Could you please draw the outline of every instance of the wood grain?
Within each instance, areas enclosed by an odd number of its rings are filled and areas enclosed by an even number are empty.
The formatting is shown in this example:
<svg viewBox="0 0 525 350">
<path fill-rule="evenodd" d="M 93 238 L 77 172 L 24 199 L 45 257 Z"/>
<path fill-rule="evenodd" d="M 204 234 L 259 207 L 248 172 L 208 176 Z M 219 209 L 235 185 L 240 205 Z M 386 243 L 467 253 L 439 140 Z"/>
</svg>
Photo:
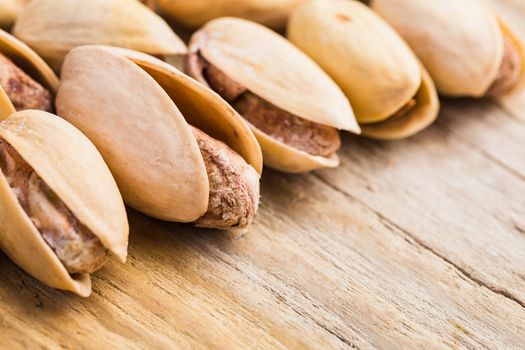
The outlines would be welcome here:
<svg viewBox="0 0 525 350">
<path fill-rule="evenodd" d="M 158 222 L 132 210 L 128 211 L 132 229 L 129 260 L 124 266 L 113 259 L 105 268 L 93 275 L 94 293 L 88 300 L 47 288 L 16 267 L 6 256 L 0 254 L 0 349 L 40 348 L 45 349 L 98 349 L 102 348 L 153 349 L 524 349 L 525 339 L 525 121 L 520 105 L 525 106 L 525 94 L 499 101 L 445 100 L 439 120 L 433 127 L 413 138 L 399 142 L 376 142 L 345 134 L 341 168 L 304 175 L 286 175 L 268 170 L 263 174 L 261 211 L 254 225 L 245 231 L 223 232 L 194 229 L 189 225 Z M 511 9 L 524 9 L 521 0 L 507 0 L 508 7 L 498 4 L 513 20 L 524 18 Z"/>
</svg>

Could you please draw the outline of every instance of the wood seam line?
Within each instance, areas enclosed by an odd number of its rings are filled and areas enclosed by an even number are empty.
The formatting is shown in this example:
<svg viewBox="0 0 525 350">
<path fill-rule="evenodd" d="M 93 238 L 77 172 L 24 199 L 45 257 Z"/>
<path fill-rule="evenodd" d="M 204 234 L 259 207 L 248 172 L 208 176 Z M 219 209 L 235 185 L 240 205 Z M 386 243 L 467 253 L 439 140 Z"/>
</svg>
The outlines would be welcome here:
<svg viewBox="0 0 525 350">
<path fill-rule="evenodd" d="M 453 128 L 449 126 L 443 121 L 439 121 L 438 124 L 442 126 L 448 130 L 457 140 L 469 146 L 489 161 L 500 168 L 521 180 L 521 181 L 525 181 L 525 174 L 521 174 L 521 173 L 492 155 L 482 148 L 477 145 L 466 138 L 457 133 Z"/>
<path fill-rule="evenodd" d="M 498 100 L 493 100 L 489 102 L 496 108 L 503 112 L 502 114 L 516 122 L 522 125 L 525 125 L 525 120 L 521 117 L 520 117 L 505 105 L 505 104 Z"/>
<path fill-rule="evenodd" d="M 330 183 L 320 175 L 314 172 L 313 176 L 327 186 L 348 198 L 362 205 L 371 211 L 377 216 L 381 223 L 385 222 L 397 229 L 401 233 L 392 232 L 405 238 L 407 237 L 415 242 L 415 244 L 431 253 L 446 263 L 454 268 L 466 278 L 473 283 L 477 285 L 516 303 L 521 307 L 525 309 L 525 303 L 508 291 L 502 288 L 488 284 L 481 279 L 474 276 L 469 272 L 463 268 L 457 265 L 451 260 L 440 254 L 424 243 L 413 234 L 393 222 L 367 204 L 345 191 Z"/>
<path fill-rule="evenodd" d="M 352 349 L 360 350 L 360 348 L 350 340 L 343 335 L 339 334 L 336 330 L 329 329 L 328 327 L 317 320 L 313 318 L 306 314 L 302 313 L 293 306 L 283 301 L 286 306 L 295 313 L 302 318 L 308 320 L 312 322 L 330 334 L 335 337 L 348 346 Z M 271 287 L 261 284 L 258 280 L 251 278 L 251 276 L 244 274 L 240 269 L 236 269 L 239 273 L 262 288 L 268 291 L 273 295 L 278 295 L 278 292 L 272 289 Z M 270 273 L 273 277 L 277 279 L 289 288 L 293 289 L 301 293 L 303 292 L 299 290 L 294 287 L 289 285 L 279 277 L 271 273 Z M 227 265 L 232 267 L 236 267 L 229 262 L 221 256 L 215 255 L 215 257 Z M 348 327 L 358 334 L 358 332 L 350 326 Z M 225 253 L 219 248 L 213 248 L 218 249 L 221 253 Z M 276 340 L 281 344 L 283 343 L 276 339 Z"/>
</svg>

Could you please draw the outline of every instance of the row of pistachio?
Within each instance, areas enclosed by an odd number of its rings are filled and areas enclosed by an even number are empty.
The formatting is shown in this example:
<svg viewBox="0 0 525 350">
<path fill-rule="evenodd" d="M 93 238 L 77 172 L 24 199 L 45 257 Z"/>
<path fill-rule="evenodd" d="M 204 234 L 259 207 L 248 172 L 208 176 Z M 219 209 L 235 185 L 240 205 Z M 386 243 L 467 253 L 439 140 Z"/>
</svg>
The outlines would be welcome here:
<svg viewBox="0 0 525 350">
<path fill-rule="evenodd" d="M 19 14 L 12 31 L 22 42 L 4 32 L 0 32 L 0 53 L 8 59 L 0 61 L 0 117 L 5 120 L 0 128 L 1 210 L 0 244 L 5 252 L 23 269 L 50 286 L 89 296 L 91 288 L 88 274 L 103 266 L 109 250 L 124 261 L 127 250 L 128 226 L 123 202 L 155 218 L 172 221 L 195 222 L 198 226 L 223 229 L 248 226 L 257 212 L 262 159 L 267 166 L 286 172 L 302 172 L 339 165 L 340 129 L 382 139 L 398 139 L 412 135 L 430 125 L 438 115 L 439 101 L 433 80 L 400 36 L 368 7 L 352 0 L 325 0 L 297 1 L 289 19 L 284 2 L 265 9 L 255 19 L 288 18 L 288 41 L 265 26 L 232 17 L 212 20 L 192 35 L 188 48 L 158 15 L 135 0 L 32 0 Z M 371 5 L 394 24 L 418 54 L 443 94 L 458 96 L 500 95 L 519 87 L 523 77 L 521 45 L 487 7 L 476 1 L 444 1 L 440 7 L 424 1 L 376 0 Z M 461 6 L 470 6 L 468 20 L 444 27 L 443 20 L 462 11 Z M 157 58 L 172 62 L 174 57 L 183 57 L 181 68 L 187 75 Z M 460 67 L 466 54 L 478 56 L 477 64 Z M 38 108 L 52 112 L 54 102 L 58 116 L 32 109 L 15 113 L 15 109 Z M 192 15 L 196 26 L 209 17 Z M 172 1 L 159 1 L 158 5 L 166 11 Z M 61 83 L 46 62 L 61 74 Z M 415 22 L 419 18 L 427 25 L 423 27 Z M 452 44 L 454 37 L 462 46 Z"/>
</svg>

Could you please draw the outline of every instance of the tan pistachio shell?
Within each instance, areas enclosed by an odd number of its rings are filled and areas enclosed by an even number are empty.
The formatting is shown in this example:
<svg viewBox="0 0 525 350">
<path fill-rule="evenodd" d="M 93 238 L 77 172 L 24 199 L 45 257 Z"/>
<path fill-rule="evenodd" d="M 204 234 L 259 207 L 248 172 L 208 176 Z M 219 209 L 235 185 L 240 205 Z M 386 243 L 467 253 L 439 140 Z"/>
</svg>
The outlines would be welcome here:
<svg viewBox="0 0 525 350">
<path fill-rule="evenodd" d="M 108 168 L 92 143 L 79 131 L 61 118 L 43 111 L 25 110 L 11 115 L 0 124 L 0 137 L 11 145 L 57 195 L 83 224 L 90 229 L 106 248 L 112 252 L 122 261 L 126 260 L 129 229 L 124 204 L 115 182 Z M 0 244 L 5 253 L 19 266 L 34 277 L 51 287 L 70 291 L 84 297 L 89 296 L 91 289 L 91 282 L 88 274 L 70 275 L 51 248 L 47 244 L 19 203 L 5 177 L 0 174 Z"/>
<path fill-rule="evenodd" d="M 359 123 L 372 123 L 385 120 L 404 105 L 414 96 L 421 82 L 421 71 L 416 58 L 407 46 L 387 24 L 360 2 L 343 0 L 327 1 L 310 1 L 297 9 L 291 17 L 288 27 L 288 39 L 316 61 L 338 84 L 349 98 Z"/>
<path fill-rule="evenodd" d="M 315 60 L 334 80 L 342 89 L 351 103 L 364 135 L 376 137 L 394 139 L 409 136 L 427 126 L 437 117 L 439 106 L 434 86 L 431 79 L 424 79 L 424 70 L 411 50 L 390 26 L 366 6 L 356 1 L 336 0 L 331 1 L 313 0 L 299 7 L 292 15 L 288 24 L 288 38 L 296 45 Z M 414 97 L 429 94 L 435 95 L 419 101 L 430 104 L 412 110 L 395 122 L 390 120 L 400 110 Z"/>
<path fill-rule="evenodd" d="M 432 124 L 438 116 L 440 104 L 435 86 L 427 71 L 422 66 L 422 82 L 420 87 L 414 97 L 416 103 L 411 112 L 401 117 L 391 118 L 378 123 L 368 124 L 361 125 L 362 134 L 367 137 L 385 140 L 396 140 L 409 137 L 423 130 Z"/>
<path fill-rule="evenodd" d="M 193 28 L 197 28 L 203 25 L 207 22 L 213 19 L 226 16 L 238 17 L 250 20 L 276 28 L 280 28 L 284 27 L 287 19 L 290 14 L 297 5 L 306 0 L 238 0 L 233 3 L 229 0 L 157 0 L 157 5 L 160 11 L 171 19 L 187 27 Z"/>
<path fill-rule="evenodd" d="M 124 47 L 160 56 L 186 54 L 186 46 L 182 41 L 160 17 L 140 2 L 135 0 L 97 0 L 81 1 L 59 0 L 32 0 L 24 9 L 18 18 L 13 29 L 14 35 L 24 41 L 43 57 L 53 68 L 58 70 L 64 57 L 68 51 L 75 47 L 90 44 L 100 44 Z"/>
<path fill-rule="evenodd" d="M 514 43 L 522 58 L 525 58 L 522 45 L 504 23 L 498 19 L 493 10 L 484 2 L 477 0 L 451 0 L 429 1 L 397 0 L 374 0 L 370 3 L 372 8 L 395 28 L 413 49 L 427 69 L 435 82 L 438 90 L 442 95 L 480 97 L 485 95 L 494 81 L 501 65 L 504 50 L 503 35 L 507 35 Z M 522 77 L 525 75 L 522 67 Z"/>
<path fill-rule="evenodd" d="M 9 29 L 15 21 L 18 15 L 27 1 L 28 0 L 0 0 L 0 28 Z"/>
<path fill-rule="evenodd" d="M 8 33 L 0 29 L 0 52 L 11 60 L 26 73 L 41 84 L 46 88 L 49 89 L 52 94 L 56 93 L 59 83 L 59 79 L 53 71 L 40 56 L 24 43 Z"/>
<path fill-rule="evenodd" d="M 261 159 L 260 150 L 248 128 L 229 106 L 215 94 L 170 66 L 154 58 L 127 50 L 98 46 L 84 46 L 71 51 L 65 60 L 62 72 L 62 79 L 56 102 L 58 113 L 85 133 L 95 144 L 110 167 L 125 200 L 129 205 L 151 216 L 168 221 L 192 222 L 201 217 L 207 210 L 209 194 L 209 184 L 205 166 L 200 150 L 185 117 L 197 126 L 225 142 L 243 156 L 256 169 L 261 170 Z M 179 111 L 177 103 L 181 103 Z"/>
<path fill-rule="evenodd" d="M 247 122 L 228 104 L 222 101 L 219 95 L 208 89 L 174 67 L 149 55 L 131 50 L 106 47 L 106 49 L 126 57 L 138 65 L 154 78 L 175 103 L 188 123 L 198 128 L 214 138 L 223 142 L 239 154 L 260 174 L 262 173 L 263 159 L 259 144 L 251 131 Z"/>
<path fill-rule="evenodd" d="M 313 122 L 359 133 L 360 130 L 355 120 L 351 106 L 341 90 L 320 67 L 285 39 L 269 29 L 249 21 L 232 18 L 221 18 L 210 22 L 194 34 L 189 45 L 190 54 L 200 53 L 204 58 L 222 71 L 230 78 L 263 99 L 292 114 Z M 256 128 L 251 127 L 262 147 L 265 164 L 278 170 L 292 172 L 303 172 L 325 167 L 336 167 L 339 163 L 338 156 L 327 158 L 316 156 L 297 150 L 271 138 Z"/>
</svg>

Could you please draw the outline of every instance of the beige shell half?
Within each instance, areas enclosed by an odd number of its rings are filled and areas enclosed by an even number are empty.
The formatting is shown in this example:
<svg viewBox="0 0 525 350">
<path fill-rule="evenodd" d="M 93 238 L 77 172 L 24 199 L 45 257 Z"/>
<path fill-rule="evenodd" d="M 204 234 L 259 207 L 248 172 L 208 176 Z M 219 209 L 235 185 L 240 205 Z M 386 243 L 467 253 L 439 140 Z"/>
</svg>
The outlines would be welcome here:
<svg viewBox="0 0 525 350">
<path fill-rule="evenodd" d="M 238 17 L 250 20 L 276 28 L 283 28 L 288 17 L 294 8 L 299 4 L 306 0 L 238 0 L 233 3 L 229 0 L 157 0 L 158 7 L 160 11 L 178 23 L 191 28 L 196 28 L 201 26 L 210 20 L 221 17 L 227 16 Z"/>
<path fill-rule="evenodd" d="M 182 41 L 161 18 L 147 7 L 138 1 L 122 0 L 97 0 L 81 1 L 59 0 L 32 0 L 24 9 L 18 18 L 13 29 L 14 35 L 24 41 L 43 57 L 54 68 L 58 70 L 66 53 L 76 46 L 91 44 L 103 44 L 124 47 L 156 55 L 177 55 L 186 53 L 186 46 Z"/>
<path fill-rule="evenodd" d="M 440 104 L 435 86 L 427 71 L 422 66 L 422 83 L 415 96 L 413 97 L 416 103 L 414 107 L 406 114 L 401 116 L 388 119 L 384 121 L 372 124 L 366 124 L 361 126 L 363 135 L 372 138 L 384 140 L 396 140 L 406 138 L 415 134 L 423 130 L 432 124 L 437 119 L 439 112 Z"/>
<path fill-rule="evenodd" d="M 421 83 L 421 71 L 417 59 L 410 49 L 394 30 L 370 9 L 357 1 L 337 0 L 332 1 L 316 0 L 305 3 L 291 15 L 288 25 L 288 38 L 322 67 L 342 89 L 350 101 L 360 124 L 376 123 L 387 119 L 406 104 L 416 93 Z"/>
<path fill-rule="evenodd" d="M 282 109 L 307 120 L 345 130 L 359 132 L 359 128 L 355 120 L 351 106 L 341 90 L 319 66 L 285 39 L 264 26 L 246 20 L 231 18 L 221 18 L 210 22 L 192 36 L 189 47 L 190 53 L 199 53 L 208 61 L 217 67 L 233 80 L 265 100 Z"/>
<path fill-rule="evenodd" d="M 194 221 L 205 213 L 208 205 L 209 185 L 205 167 L 199 148 L 186 121 L 171 99 L 153 78 L 127 58 L 98 47 L 84 46 L 73 50 L 67 55 L 62 69 L 61 82 L 56 99 L 57 113 L 81 130 L 95 144 L 113 173 L 125 201 L 130 206 L 149 215 L 163 220 L 189 222 Z"/>
<path fill-rule="evenodd" d="M 493 83 L 501 65 L 503 54 L 503 31 L 507 32 L 521 50 L 521 45 L 505 25 L 502 26 L 494 12 L 481 1 L 477 0 L 451 0 L 429 1 L 397 0 L 373 0 L 371 5 L 374 10 L 391 24 L 410 45 L 428 70 L 441 94 L 452 96 L 464 96 L 479 97 L 484 96 Z"/>
<path fill-rule="evenodd" d="M 59 117 L 42 111 L 27 110 L 13 114 L 0 124 L 0 137 L 11 145 L 57 195 L 81 222 L 85 225 L 99 238 L 103 245 L 122 260 L 126 260 L 129 229 L 124 204 L 115 182 L 108 168 L 94 146 L 81 132 Z M 70 291 L 82 296 L 88 296 L 92 290 L 89 274 L 70 275 L 53 251 L 46 243 L 17 200 L 5 177 L 0 175 L 0 222 L 2 226 L 0 230 L 0 244 L 7 255 L 24 270 L 44 283 L 52 287 Z"/>
<path fill-rule="evenodd" d="M 215 94 L 166 64 L 154 58 L 127 50 L 98 46 L 84 46 L 71 51 L 64 63 L 61 83 L 56 101 L 58 114 L 70 121 L 87 135 L 99 149 L 113 173 L 127 203 L 131 206 L 151 216 L 165 220 L 187 222 L 195 221 L 205 213 L 208 205 L 209 185 L 205 166 L 200 150 L 182 111 L 188 115 L 188 120 L 212 135 L 226 142 L 260 172 L 262 162 L 259 148 L 248 128 L 228 105 Z M 181 102 L 181 111 L 174 102 Z"/>
<path fill-rule="evenodd" d="M 57 90 L 59 82 L 58 78 L 51 68 L 47 65 L 45 61 L 27 45 L 8 33 L 0 29 L 0 52 L 11 60 L 26 73 L 45 87 L 55 94 Z"/>
<path fill-rule="evenodd" d="M 15 21 L 17 17 L 27 0 L 0 0 L 0 28 L 9 29 Z"/>
<path fill-rule="evenodd" d="M 125 56 L 150 74 L 172 99 L 188 123 L 198 128 L 214 138 L 223 142 L 235 151 L 260 174 L 262 173 L 263 159 L 260 147 L 247 122 L 227 103 L 217 94 L 175 68 L 171 65 L 153 57 L 136 51 L 112 47 L 105 47 L 106 50 Z"/>
</svg>

